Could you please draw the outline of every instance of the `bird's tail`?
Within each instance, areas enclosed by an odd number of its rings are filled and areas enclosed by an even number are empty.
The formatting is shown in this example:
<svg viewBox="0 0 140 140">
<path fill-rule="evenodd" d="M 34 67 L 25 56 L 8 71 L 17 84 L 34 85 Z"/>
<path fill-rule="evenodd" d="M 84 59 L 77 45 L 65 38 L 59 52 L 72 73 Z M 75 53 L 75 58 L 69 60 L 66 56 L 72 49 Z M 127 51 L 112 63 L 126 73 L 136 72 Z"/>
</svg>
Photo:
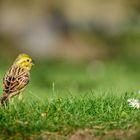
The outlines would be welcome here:
<svg viewBox="0 0 140 140">
<path fill-rule="evenodd" d="M 3 107 L 3 105 L 7 105 L 8 101 L 8 96 L 9 98 L 8 94 L 6 94 L 4 93 L 0 98 L 0 103 Z"/>
</svg>

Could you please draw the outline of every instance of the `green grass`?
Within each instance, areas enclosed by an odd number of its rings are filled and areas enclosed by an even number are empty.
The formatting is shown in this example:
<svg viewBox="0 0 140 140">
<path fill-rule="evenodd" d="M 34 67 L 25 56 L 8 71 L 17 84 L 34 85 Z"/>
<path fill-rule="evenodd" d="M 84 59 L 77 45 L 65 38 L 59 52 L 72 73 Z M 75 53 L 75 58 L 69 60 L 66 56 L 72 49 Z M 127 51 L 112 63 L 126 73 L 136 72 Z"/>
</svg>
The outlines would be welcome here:
<svg viewBox="0 0 140 140">
<path fill-rule="evenodd" d="M 94 138 L 99 137 L 97 138 L 107 139 L 111 137 L 110 139 L 118 139 L 118 134 L 117 136 L 111 135 L 113 130 L 116 133 L 122 131 L 124 132 L 119 139 L 131 138 L 128 134 L 131 129 L 136 133 L 139 129 L 140 119 L 140 110 L 136 110 L 129 107 L 127 100 L 129 98 L 133 98 L 140 99 L 140 95 L 137 92 L 140 86 L 139 74 L 140 68 L 138 64 L 122 62 L 116 61 L 118 62 L 94 62 L 86 64 L 76 64 L 59 62 L 55 63 L 51 62 L 41 63 L 36 63 L 36 64 L 32 71 L 30 84 L 23 94 L 23 100 L 19 102 L 16 98 L 6 107 L 0 108 L 0 138 L 3 139 L 62 139 L 68 139 L 80 130 L 82 131 L 88 130 Z M 3 74 L 7 67 L 6 65 L 5 67 L 1 68 L 1 74 Z M 135 139 L 132 132 L 132 139 Z M 136 139 L 140 135 L 137 135 Z"/>
</svg>

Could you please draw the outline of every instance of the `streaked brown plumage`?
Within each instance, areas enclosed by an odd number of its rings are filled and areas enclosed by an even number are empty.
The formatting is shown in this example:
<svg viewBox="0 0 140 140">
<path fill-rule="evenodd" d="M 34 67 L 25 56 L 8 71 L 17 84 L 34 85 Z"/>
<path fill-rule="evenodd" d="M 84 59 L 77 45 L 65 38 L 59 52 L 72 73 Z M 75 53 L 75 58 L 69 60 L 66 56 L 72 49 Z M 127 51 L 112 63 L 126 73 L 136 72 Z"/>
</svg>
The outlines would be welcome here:
<svg viewBox="0 0 140 140">
<path fill-rule="evenodd" d="M 31 66 L 32 61 L 32 60 L 29 56 L 25 54 L 21 54 L 21 56 L 20 54 L 14 63 L 5 75 L 3 79 L 3 94 L 0 100 L 1 104 L 3 105 L 7 103 L 11 97 L 16 96 L 14 95 L 19 95 L 24 89 L 29 82 L 30 76 L 30 71 L 31 67 L 30 65 L 30 69 L 28 63 L 30 63 Z M 20 60 L 20 64 L 19 62 Z"/>
</svg>

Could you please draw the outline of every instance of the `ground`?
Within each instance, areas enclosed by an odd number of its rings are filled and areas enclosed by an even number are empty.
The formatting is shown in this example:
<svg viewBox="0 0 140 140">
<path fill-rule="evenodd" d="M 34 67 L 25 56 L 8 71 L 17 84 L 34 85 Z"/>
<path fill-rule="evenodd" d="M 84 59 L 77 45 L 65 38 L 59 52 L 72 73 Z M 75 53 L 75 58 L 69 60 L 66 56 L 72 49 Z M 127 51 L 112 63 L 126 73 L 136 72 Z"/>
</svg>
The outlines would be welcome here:
<svg viewBox="0 0 140 140">
<path fill-rule="evenodd" d="M 140 110 L 129 107 L 127 100 L 130 98 L 140 99 L 139 91 L 140 87 L 139 73 L 140 69 L 139 62 L 118 60 L 114 61 L 109 61 L 95 61 L 83 63 L 72 63 L 68 62 L 66 63 L 61 61 L 57 62 L 37 62 L 32 71 L 30 85 L 28 86 L 23 94 L 23 99 L 19 101 L 16 96 L 9 106 L 0 108 L 0 138 L 3 139 L 39 139 L 43 140 L 48 139 L 52 140 L 56 139 L 80 140 L 89 140 L 96 139 L 94 140 L 123 139 L 139 139 Z M 8 67 L 6 64 L 0 70 L 2 76 Z"/>
</svg>

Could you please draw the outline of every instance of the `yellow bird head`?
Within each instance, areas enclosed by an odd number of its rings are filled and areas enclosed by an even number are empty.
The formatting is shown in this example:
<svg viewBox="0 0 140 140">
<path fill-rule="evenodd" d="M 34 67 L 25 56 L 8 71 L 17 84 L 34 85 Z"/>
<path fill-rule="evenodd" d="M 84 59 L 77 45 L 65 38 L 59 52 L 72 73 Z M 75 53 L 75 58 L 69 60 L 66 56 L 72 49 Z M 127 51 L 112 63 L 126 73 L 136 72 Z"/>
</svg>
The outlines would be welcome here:
<svg viewBox="0 0 140 140">
<path fill-rule="evenodd" d="M 14 63 L 14 65 L 18 66 L 27 70 L 31 70 L 31 69 L 34 64 L 32 59 L 29 55 L 25 54 L 20 54 L 16 59 Z"/>
</svg>

